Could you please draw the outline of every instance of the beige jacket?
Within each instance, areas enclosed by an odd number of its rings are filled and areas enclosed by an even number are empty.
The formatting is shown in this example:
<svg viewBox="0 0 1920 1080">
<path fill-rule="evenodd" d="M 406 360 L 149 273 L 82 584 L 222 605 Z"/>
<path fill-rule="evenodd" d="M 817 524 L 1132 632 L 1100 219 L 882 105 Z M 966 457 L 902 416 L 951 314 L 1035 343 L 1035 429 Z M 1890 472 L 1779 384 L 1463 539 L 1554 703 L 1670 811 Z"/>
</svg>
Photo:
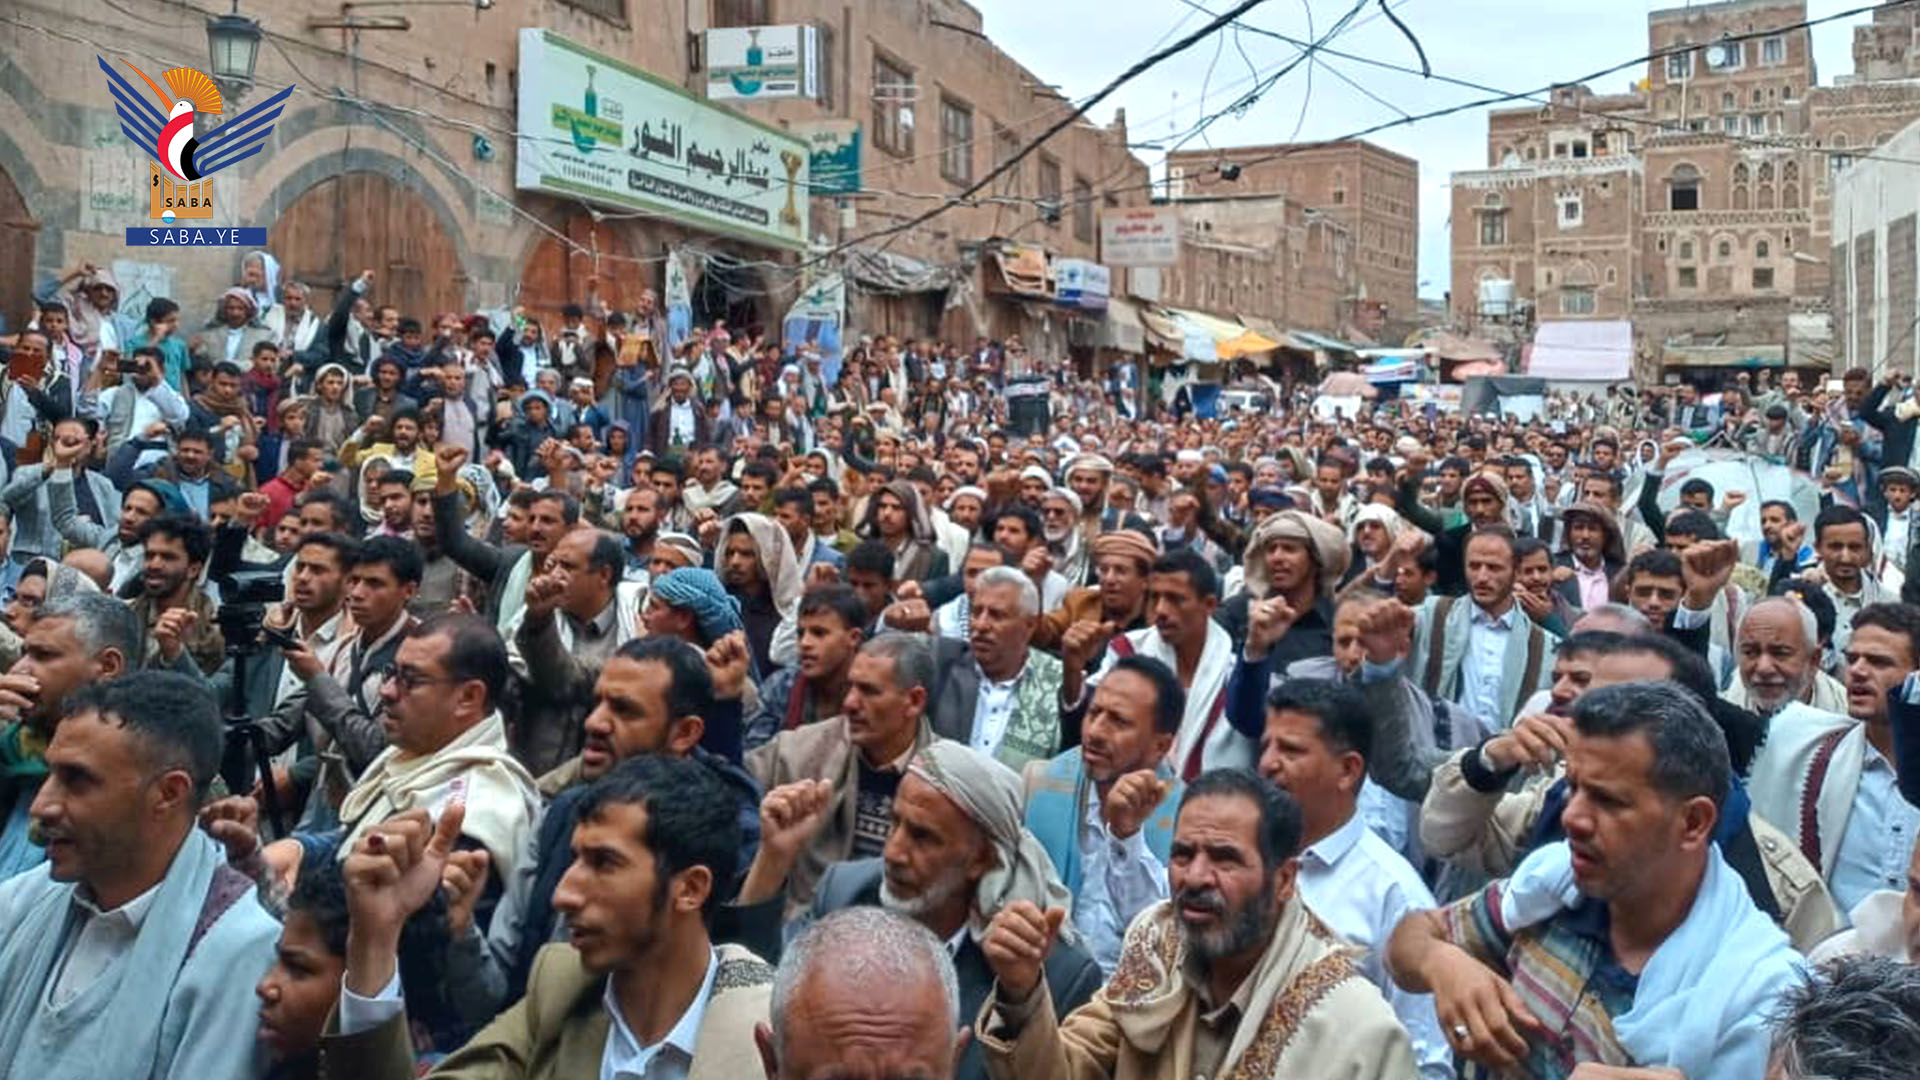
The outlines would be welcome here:
<svg viewBox="0 0 1920 1080">
<path fill-rule="evenodd" d="M 1463 777 L 1461 762 L 1470 749 L 1453 753 L 1437 766 L 1420 814 L 1420 838 L 1424 852 L 1491 878 L 1510 874 L 1524 853 L 1521 848 L 1533 831 L 1549 788 L 1559 775 L 1530 774 L 1519 792 L 1483 793 L 1472 788 Z M 1841 927 L 1840 913 L 1819 873 L 1786 835 L 1753 811 L 1748 818 L 1773 895 L 1782 913 L 1782 929 L 1788 934 L 1796 950 L 1804 953 Z"/>
<path fill-rule="evenodd" d="M 1218 1080 L 1266 1080 L 1271 1077 L 1298 1077 L 1304 1080 L 1407 1080 L 1418 1075 L 1407 1036 L 1376 987 L 1360 976 L 1350 962 L 1351 952 L 1295 898 L 1286 905 L 1266 956 L 1250 977 L 1267 989 L 1253 996 L 1254 1007 L 1232 1039 Z M 1194 1075 L 1195 1033 L 1202 1007 L 1198 995 L 1164 976 L 1181 965 L 1177 932 L 1152 938 L 1156 916 L 1168 918 L 1164 902 L 1142 913 L 1129 929 L 1119 966 L 1106 986 L 1062 1021 L 1057 1021 L 1045 985 L 1035 992 L 1035 1009 L 1012 1042 L 993 1033 L 1001 1028 L 997 990 L 986 999 L 973 1027 L 992 1080 L 1190 1080 Z"/>
<path fill-rule="evenodd" d="M 563 1080 L 598 1076 L 611 1025 L 603 998 L 607 977 L 587 972 L 571 944 L 557 944 L 544 947 L 534 960 L 525 997 L 505 1011 L 427 1074 L 438 1080 Z M 688 1080 L 726 1080 L 759 1075 L 760 1063 L 754 1041 L 755 1024 L 767 1019 L 773 969 L 747 950 L 731 945 L 717 945 L 719 969 L 702 1018 Z M 380 1026 L 352 1035 L 337 1035 L 337 1015 L 330 1018 L 320 1048 L 320 1076 L 325 1080 L 408 1080 L 417 1074 L 404 1011 Z"/>
<path fill-rule="evenodd" d="M 851 741 L 846 717 L 839 716 L 778 733 L 773 739 L 745 755 L 745 768 L 765 791 L 802 780 L 824 780 L 832 783 L 834 805 L 826 820 L 794 865 L 787 882 L 787 918 L 793 917 L 811 903 L 816 887 L 829 865 L 852 858 L 858 799 L 858 750 Z M 926 720 L 921 718 L 913 747 L 915 753 L 934 737 Z"/>
</svg>

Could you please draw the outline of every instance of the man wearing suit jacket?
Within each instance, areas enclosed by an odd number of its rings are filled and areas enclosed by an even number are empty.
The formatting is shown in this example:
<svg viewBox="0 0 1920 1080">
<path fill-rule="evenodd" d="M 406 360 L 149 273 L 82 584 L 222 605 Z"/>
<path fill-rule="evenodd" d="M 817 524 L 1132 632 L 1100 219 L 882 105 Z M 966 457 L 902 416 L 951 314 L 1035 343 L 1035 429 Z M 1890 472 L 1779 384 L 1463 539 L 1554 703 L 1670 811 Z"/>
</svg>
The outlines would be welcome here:
<svg viewBox="0 0 1920 1080">
<path fill-rule="evenodd" d="M 685 367 L 675 366 L 668 373 L 668 397 L 651 414 L 647 427 L 648 448 L 658 457 L 671 453 L 686 456 L 696 448 L 708 444 L 710 440 L 710 421 L 704 404 L 693 396 L 694 380 Z"/>
<path fill-rule="evenodd" d="M 1019 778 L 997 762 L 956 743 L 940 740 L 916 753 L 901 782 L 894 806 L 896 824 L 887 841 L 886 857 L 834 864 L 821 881 L 808 916 L 815 919 L 846 907 L 879 905 L 913 917 L 949 946 L 959 980 L 961 1018 L 978 1015 L 996 980 L 982 947 L 988 925 L 1001 910 L 1019 901 L 1064 909 L 1069 898 L 1040 842 L 1021 823 Z M 1055 940 L 1044 962 L 1052 1006 L 1063 1016 L 1088 1000 L 1104 980 L 1099 968 L 1081 946 L 1076 932 Z M 954 1074 L 955 1080 L 987 1080 L 988 1072 L 976 1044 L 969 1046 Z"/>
<path fill-rule="evenodd" d="M 221 297 L 215 317 L 204 330 L 194 335 L 189 345 L 189 351 L 196 366 L 211 368 L 221 363 L 233 363 L 243 368 L 250 364 L 256 344 L 273 342 L 272 332 L 257 321 L 257 309 L 252 295 L 243 288 L 237 286 L 227 290 Z"/>
<path fill-rule="evenodd" d="M 934 733 L 966 744 L 1016 770 L 1054 755 L 1061 743 L 1059 696 L 1062 679 L 1062 660 L 1029 646 L 1039 619 L 1039 593 L 1032 579 L 1018 568 L 997 565 L 979 574 L 969 603 L 968 640 L 935 637 L 936 682 L 930 708 Z"/>
<path fill-rule="evenodd" d="M 1883 467 L 1908 467 L 1911 463 L 1917 427 L 1920 427 L 1920 400 L 1908 397 L 1893 404 L 1887 403 L 1903 377 L 1896 367 L 1890 366 L 1867 396 L 1859 410 L 1860 417 L 1869 425 L 1881 432 L 1883 438 L 1881 460 Z M 1873 500 L 1871 505 L 1877 505 L 1879 500 Z"/>
<path fill-rule="evenodd" d="M 735 795 L 703 765 L 690 759 L 646 754 L 620 764 L 587 793 L 572 842 L 594 862 L 576 861 L 554 892 L 554 906 L 570 920 L 571 940 L 540 950 L 524 997 L 436 1067 L 435 1076 L 473 1080 L 546 1080 L 599 1075 L 651 1075 L 648 1066 L 657 1056 L 689 1080 L 734 1080 L 758 1069 L 753 1030 L 769 1014 L 772 968 L 739 946 L 715 945 L 709 932 L 724 884 L 733 880 L 740 841 Z M 376 827 L 382 846 L 361 843 L 344 862 L 351 930 L 340 1002 L 319 1050 L 328 1076 L 400 1080 L 416 1075 L 398 966 L 399 935 L 406 919 L 434 896 L 448 862 L 473 856 L 452 851 L 465 808 L 456 801 L 433 823 L 424 811 L 412 811 Z M 655 1030 L 631 1030 L 629 1017 L 656 1020 Z M 677 1016 L 657 1005 L 687 1000 Z"/>
<path fill-rule="evenodd" d="M 1556 592 L 1575 608 L 1588 611 L 1610 601 L 1611 581 L 1626 564 L 1625 544 L 1614 515 L 1598 504 L 1578 501 L 1561 513 L 1564 549 L 1554 557 Z"/>
</svg>

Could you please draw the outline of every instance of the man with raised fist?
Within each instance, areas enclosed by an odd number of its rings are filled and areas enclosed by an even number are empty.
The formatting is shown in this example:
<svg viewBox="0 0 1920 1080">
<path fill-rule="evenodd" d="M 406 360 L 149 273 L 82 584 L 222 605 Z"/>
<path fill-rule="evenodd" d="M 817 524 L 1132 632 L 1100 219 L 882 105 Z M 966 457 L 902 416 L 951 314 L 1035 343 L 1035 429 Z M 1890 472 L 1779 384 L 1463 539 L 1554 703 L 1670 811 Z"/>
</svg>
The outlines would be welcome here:
<svg viewBox="0 0 1920 1080">
<path fill-rule="evenodd" d="M 1009 904 L 994 918 L 982 946 L 997 982 L 976 1016 L 977 1043 L 994 1080 L 1065 1076 L 1078 1080 L 1144 1080 L 1151 1077 L 1280 1076 L 1340 1077 L 1344 1080 L 1403 1080 L 1416 1074 L 1406 1035 L 1384 1001 L 1347 958 L 1348 946 L 1314 916 L 1296 893 L 1303 820 L 1299 804 L 1271 783 L 1239 768 L 1207 771 L 1188 785 L 1181 804 L 1169 865 L 1170 900 L 1149 908 L 1129 927 L 1116 978 L 1089 1002 L 1061 1019 L 1048 990 L 1048 958 L 1066 921 L 1064 910 L 1027 901 Z"/>
</svg>

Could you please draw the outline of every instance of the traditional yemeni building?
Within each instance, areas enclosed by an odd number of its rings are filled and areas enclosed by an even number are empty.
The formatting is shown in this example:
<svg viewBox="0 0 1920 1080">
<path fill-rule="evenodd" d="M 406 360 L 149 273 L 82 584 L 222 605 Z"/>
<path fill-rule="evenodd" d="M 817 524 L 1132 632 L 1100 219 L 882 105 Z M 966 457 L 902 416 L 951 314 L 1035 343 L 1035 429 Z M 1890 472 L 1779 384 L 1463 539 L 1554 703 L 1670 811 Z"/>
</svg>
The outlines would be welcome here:
<svg viewBox="0 0 1920 1080">
<path fill-rule="evenodd" d="M 1352 238 L 1359 288 L 1344 297 L 1343 323 L 1377 328 L 1383 324 L 1410 325 L 1417 320 L 1418 168 L 1417 161 L 1365 141 L 1353 140 L 1327 144 L 1271 145 L 1180 151 L 1167 156 L 1168 195 L 1174 200 L 1274 194 L 1340 223 Z"/>
<path fill-rule="evenodd" d="M 1488 168 L 1453 175 L 1452 316 L 1474 326 L 1482 282 L 1508 282 L 1531 320 L 1632 320 L 1640 375 L 1711 375 L 1716 368 L 1752 363 L 1826 367 L 1834 360 L 1829 341 L 1831 180 L 1861 148 L 1883 142 L 1920 113 L 1920 83 L 1912 81 L 1913 11 L 1881 12 L 1855 35 L 1856 76 L 1819 87 L 1808 29 L 1767 33 L 1807 19 L 1802 0 L 1731 0 L 1653 12 L 1648 16 L 1650 62 L 1643 78 L 1620 94 L 1600 94 L 1583 85 L 1558 88 L 1549 105 L 1497 110 L 1489 115 Z"/>
</svg>

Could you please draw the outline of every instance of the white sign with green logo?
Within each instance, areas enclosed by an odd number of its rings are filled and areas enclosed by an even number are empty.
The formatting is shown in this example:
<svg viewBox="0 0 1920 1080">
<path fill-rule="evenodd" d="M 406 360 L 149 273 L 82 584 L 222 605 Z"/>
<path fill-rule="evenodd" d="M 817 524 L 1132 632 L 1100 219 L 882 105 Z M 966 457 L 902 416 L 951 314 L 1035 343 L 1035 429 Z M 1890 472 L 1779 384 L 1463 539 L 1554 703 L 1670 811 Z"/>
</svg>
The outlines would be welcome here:
<svg viewBox="0 0 1920 1080">
<path fill-rule="evenodd" d="M 783 248 L 802 249 L 808 236 L 809 147 L 805 142 L 775 128 L 708 103 L 628 63 L 585 48 L 546 30 L 522 29 L 520 43 L 516 187 L 619 208 L 637 209 Z"/>
<path fill-rule="evenodd" d="M 712 99 L 818 98 L 817 28 L 791 25 L 709 29 L 706 35 L 707 96 Z"/>
</svg>

